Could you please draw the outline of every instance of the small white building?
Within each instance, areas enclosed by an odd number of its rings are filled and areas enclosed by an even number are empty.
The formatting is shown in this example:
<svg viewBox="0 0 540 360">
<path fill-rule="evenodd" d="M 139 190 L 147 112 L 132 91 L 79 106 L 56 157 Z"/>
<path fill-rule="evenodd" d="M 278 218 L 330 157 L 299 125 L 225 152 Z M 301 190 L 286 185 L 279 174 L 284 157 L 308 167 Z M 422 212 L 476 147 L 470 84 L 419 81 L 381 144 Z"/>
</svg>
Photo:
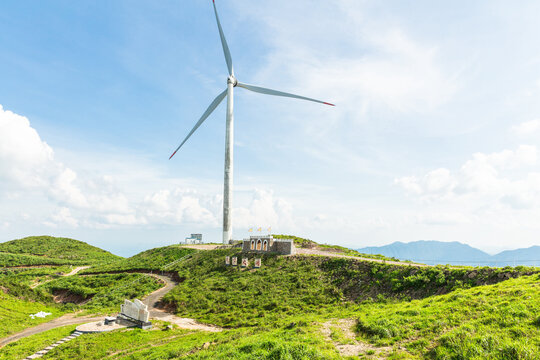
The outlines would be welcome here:
<svg viewBox="0 0 540 360">
<path fill-rule="evenodd" d="M 191 234 L 191 236 L 186 238 L 185 239 L 185 244 L 202 244 L 202 234 Z"/>
</svg>

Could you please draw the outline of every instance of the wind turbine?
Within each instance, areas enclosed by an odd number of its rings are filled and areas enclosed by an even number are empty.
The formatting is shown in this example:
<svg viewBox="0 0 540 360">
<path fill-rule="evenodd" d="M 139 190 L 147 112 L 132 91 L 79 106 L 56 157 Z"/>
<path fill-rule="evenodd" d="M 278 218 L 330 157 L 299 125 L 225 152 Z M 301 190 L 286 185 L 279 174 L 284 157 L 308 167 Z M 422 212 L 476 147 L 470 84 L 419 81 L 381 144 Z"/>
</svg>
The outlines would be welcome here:
<svg viewBox="0 0 540 360">
<path fill-rule="evenodd" d="M 223 32 L 214 0 L 213 1 L 214 11 L 224 53 L 229 75 L 227 79 L 227 88 L 215 98 L 189 133 L 172 154 L 169 159 L 170 160 L 176 153 L 224 99 L 227 95 L 226 129 L 225 152 L 224 186 L 223 207 L 223 243 L 228 244 L 232 238 L 232 200 L 233 178 L 233 143 L 234 131 L 233 100 L 234 88 L 238 86 L 251 91 L 268 95 L 287 97 L 311 101 L 323 104 L 334 106 L 334 104 L 306 97 L 243 83 L 239 82 L 234 75 L 232 60 L 230 52 Z"/>
</svg>

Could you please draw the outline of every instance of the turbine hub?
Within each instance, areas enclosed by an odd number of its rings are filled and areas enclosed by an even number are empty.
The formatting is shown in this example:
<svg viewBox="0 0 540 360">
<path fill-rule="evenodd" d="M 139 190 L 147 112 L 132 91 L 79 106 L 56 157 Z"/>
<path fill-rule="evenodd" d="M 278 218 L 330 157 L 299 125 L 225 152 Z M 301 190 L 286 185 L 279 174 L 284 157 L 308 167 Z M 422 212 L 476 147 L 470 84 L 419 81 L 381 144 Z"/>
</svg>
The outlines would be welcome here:
<svg viewBox="0 0 540 360">
<path fill-rule="evenodd" d="M 233 87 L 236 87 L 238 83 L 237 79 L 232 75 L 230 75 L 227 79 L 227 84 L 229 84 L 229 83 L 233 85 Z"/>
</svg>

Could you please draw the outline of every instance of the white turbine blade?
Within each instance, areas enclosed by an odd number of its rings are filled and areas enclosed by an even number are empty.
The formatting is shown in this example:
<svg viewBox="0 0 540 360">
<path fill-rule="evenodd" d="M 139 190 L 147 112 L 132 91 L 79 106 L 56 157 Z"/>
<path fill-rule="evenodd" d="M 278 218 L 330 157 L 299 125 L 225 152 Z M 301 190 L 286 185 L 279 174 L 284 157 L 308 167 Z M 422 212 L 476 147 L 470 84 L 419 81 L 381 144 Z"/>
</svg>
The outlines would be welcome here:
<svg viewBox="0 0 540 360">
<path fill-rule="evenodd" d="M 221 102 L 223 100 L 227 93 L 227 88 L 226 90 L 219 94 L 213 101 L 198 121 L 193 128 L 182 142 L 176 149 L 170 157 L 169 160 L 173 157 L 176 153 L 189 138 L 198 128 L 205 120 L 215 109 Z"/>
<path fill-rule="evenodd" d="M 297 95 L 279 91 L 265 88 L 246 84 L 238 82 L 237 86 L 256 92 L 269 95 L 288 97 L 305 100 L 311 101 L 328 105 L 335 106 L 335 105 L 330 103 L 310 98 Z"/>
<path fill-rule="evenodd" d="M 224 35 L 218 15 L 217 9 L 215 4 L 215 0 L 213 0 L 213 5 L 215 13 L 217 23 L 220 35 L 222 45 L 229 73 L 229 75 L 234 75 L 232 61 L 231 55 Z"/>
</svg>

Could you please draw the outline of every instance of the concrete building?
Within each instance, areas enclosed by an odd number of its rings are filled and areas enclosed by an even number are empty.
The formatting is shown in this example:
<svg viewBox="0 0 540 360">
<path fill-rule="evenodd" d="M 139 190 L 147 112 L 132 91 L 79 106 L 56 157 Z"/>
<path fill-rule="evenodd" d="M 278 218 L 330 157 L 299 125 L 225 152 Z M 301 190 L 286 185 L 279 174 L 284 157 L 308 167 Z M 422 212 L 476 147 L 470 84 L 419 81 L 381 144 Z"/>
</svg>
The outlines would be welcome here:
<svg viewBox="0 0 540 360">
<path fill-rule="evenodd" d="M 275 239 L 270 235 L 263 236 L 252 236 L 248 239 L 244 239 L 242 245 L 242 252 L 267 253 L 277 253 L 283 255 L 294 255 L 296 252 L 293 239 Z"/>
<path fill-rule="evenodd" d="M 185 244 L 202 244 L 202 234 L 191 234 L 191 236 L 187 238 L 185 238 Z"/>
</svg>

